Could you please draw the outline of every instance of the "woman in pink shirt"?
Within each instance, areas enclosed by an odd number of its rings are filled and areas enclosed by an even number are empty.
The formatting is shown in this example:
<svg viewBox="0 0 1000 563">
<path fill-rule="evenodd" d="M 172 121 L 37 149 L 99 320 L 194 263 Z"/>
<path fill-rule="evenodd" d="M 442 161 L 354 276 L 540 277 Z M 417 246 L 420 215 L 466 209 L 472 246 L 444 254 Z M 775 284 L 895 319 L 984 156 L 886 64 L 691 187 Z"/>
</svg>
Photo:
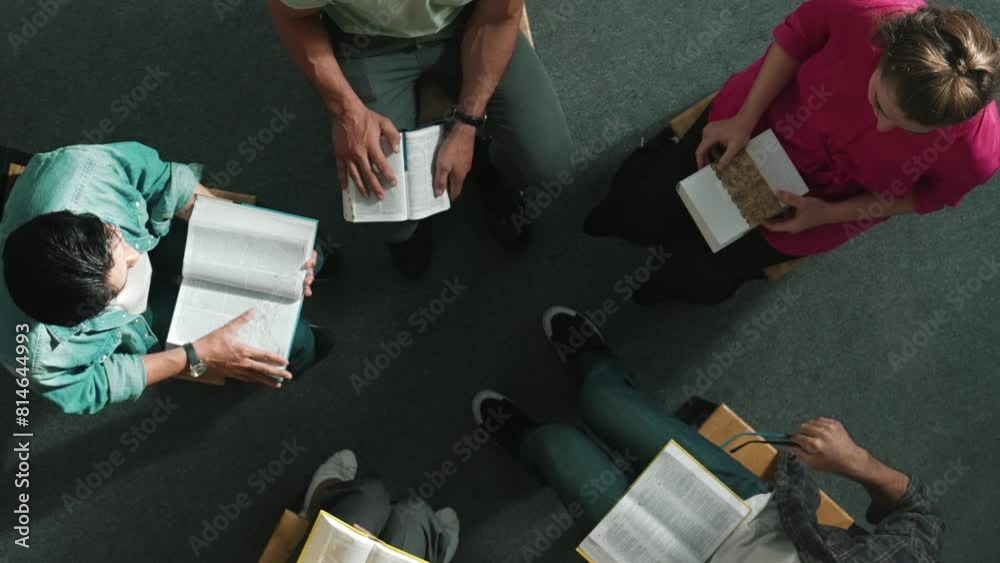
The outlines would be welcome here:
<svg viewBox="0 0 1000 563">
<path fill-rule="evenodd" d="M 726 298 L 744 281 L 758 276 L 764 267 L 795 257 L 827 252 L 891 216 L 912 213 L 924 214 L 957 204 L 966 193 L 988 181 L 1000 166 L 1000 119 L 994 99 L 1000 86 L 1000 44 L 976 16 L 960 8 L 927 7 L 922 0 L 808 0 L 774 30 L 774 41 L 763 58 L 729 79 L 698 124 L 680 143 L 644 149 L 648 153 L 669 151 L 669 157 L 636 154 L 623 166 L 613 193 L 589 216 L 585 230 L 591 235 L 617 235 L 643 244 L 660 243 L 675 256 L 636 296 L 641 303 L 669 299 L 713 304 Z M 810 188 L 807 197 L 778 193 L 790 212 L 716 254 L 711 254 L 670 184 L 706 165 L 713 149 L 723 153 L 718 163 L 723 169 L 754 135 L 771 127 Z M 671 173 L 636 183 L 639 167 L 667 161 Z"/>
</svg>

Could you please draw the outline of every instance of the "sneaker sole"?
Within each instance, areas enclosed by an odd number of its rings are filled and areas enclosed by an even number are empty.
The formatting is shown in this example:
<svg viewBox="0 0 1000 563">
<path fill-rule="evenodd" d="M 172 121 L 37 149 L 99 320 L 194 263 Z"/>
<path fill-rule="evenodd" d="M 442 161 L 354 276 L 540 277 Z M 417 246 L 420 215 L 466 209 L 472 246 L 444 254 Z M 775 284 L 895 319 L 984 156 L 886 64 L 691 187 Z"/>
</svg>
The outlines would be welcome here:
<svg viewBox="0 0 1000 563">
<path fill-rule="evenodd" d="M 510 402 L 510 399 L 506 396 L 496 391 L 487 389 L 481 391 L 475 395 L 471 403 L 473 418 L 477 425 L 482 425 L 484 420 L 482 416 L 481 409 L 482 404 L 485 400 L 492 399 L 501 400 Z"/>
<path fill-rule="evenodd" d="M 586 316 L 571 308 L 563 306 L 552 306 L 543 313 L 542 322 L 543 331 L 547 340 L 550 344 L 554 344 L 552 340 L 552 331 L 551 322 L 554 317 L 561 314 L 565 314 L 574 317 L 582 317 L 584 322 L 592 326 L 595 334 L 599 337 L 602 342 L 607 342 L 603 334 L 597 326 Z"/>
</svg>

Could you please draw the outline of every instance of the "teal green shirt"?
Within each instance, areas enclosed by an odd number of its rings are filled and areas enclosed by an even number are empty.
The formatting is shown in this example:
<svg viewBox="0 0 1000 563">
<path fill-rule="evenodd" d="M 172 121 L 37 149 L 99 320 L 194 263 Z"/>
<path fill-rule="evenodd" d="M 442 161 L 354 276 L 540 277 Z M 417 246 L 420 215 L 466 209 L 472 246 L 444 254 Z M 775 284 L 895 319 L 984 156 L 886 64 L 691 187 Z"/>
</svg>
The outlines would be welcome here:
<svg viewBox="0 0 1000 563">
<path fill-rule="evenodd" d="M 0 254 L 9 234 L 22 224 L 40 215 L 64 210 L 76 213 L 92 212 L 106 223 L 119 227 L 126 241 L 141 253 L 149 252 L 168 231 L 173 217 L 189 201 L 200 178 L 201 166 L 162 162 L 155 150 L 137 143 L 71 146 L 34 156 L 18 180 L 6 206 L 0 228 Z M 42 324 L 26 316 L 10 299 L 0 264 L 0 363 L 14 372 L 15 326 L 24 322 L 29 325 L 29 373 L 34 389 L 69 413 L 95 413 L 109 403 L 136 399 L 146 386 L 146 372 L 141 355 L 161 348 L 144 318 L 119 309 L 109 309 L 73 327 Z"/>
<path fill-rule="evenodd" d="M 361 35 L 374 35 L 407 38 L 421 37 L 437 33 L 453 22 L 465 6 L 474 0 L 281 0 L 284 4 L 293 9 L 305 9 L 324 8 L 325 13 L 345 32 Z"/>
</svg>

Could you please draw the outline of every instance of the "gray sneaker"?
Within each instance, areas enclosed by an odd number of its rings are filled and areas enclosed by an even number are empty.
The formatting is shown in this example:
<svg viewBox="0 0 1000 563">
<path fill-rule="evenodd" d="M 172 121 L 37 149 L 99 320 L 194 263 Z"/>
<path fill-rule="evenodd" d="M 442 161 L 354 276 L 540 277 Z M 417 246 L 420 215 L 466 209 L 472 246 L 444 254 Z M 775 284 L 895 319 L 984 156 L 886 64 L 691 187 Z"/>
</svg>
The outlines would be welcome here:
<svg viewBox="0 0 1000 563">
<path fill-rule="evenodd" d="M 313 476 L 306 494 L 304 504 L 299 515 L 305 518 L 309 518 L 310 508 L 315 493 L 320 486 L 332 482 L 347 482 L 352 481 L 356 478 L 358 467 L 358 461 L 353 451 L 346 449 L 335 453 L 317 469 Z"/>
<path fill-rule="evenodd" d="M 450 563 L 456 554 L 459 543 L 460 527 L 459 519 L 455 510 L 449 507 L 445 507 L 436 511 L 435 514 L 447 541 L 444 558 L 442 563 Z"/>
</svg>

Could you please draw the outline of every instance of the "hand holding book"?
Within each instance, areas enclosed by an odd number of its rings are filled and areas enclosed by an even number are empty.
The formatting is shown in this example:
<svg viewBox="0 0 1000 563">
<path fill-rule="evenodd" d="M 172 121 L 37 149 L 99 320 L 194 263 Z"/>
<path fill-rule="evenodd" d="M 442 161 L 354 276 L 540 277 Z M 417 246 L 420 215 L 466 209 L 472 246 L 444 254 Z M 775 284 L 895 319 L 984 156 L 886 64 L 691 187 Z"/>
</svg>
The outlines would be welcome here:
<svg viewBox="0 0 1000 563">
<path fill-rule="evenodd" d="M 778 191 L 774 193 L 779 202 L 788 207 L 784 214 L 778 217 L 762 222 L 766 229 L 774 232 L 797 233 L 819 226 L 836 222 L 836 220 L 831 220 L 828 203 L 818 198 L 801 196 L 793 193 L 782 191 Z"/>
</svg>

